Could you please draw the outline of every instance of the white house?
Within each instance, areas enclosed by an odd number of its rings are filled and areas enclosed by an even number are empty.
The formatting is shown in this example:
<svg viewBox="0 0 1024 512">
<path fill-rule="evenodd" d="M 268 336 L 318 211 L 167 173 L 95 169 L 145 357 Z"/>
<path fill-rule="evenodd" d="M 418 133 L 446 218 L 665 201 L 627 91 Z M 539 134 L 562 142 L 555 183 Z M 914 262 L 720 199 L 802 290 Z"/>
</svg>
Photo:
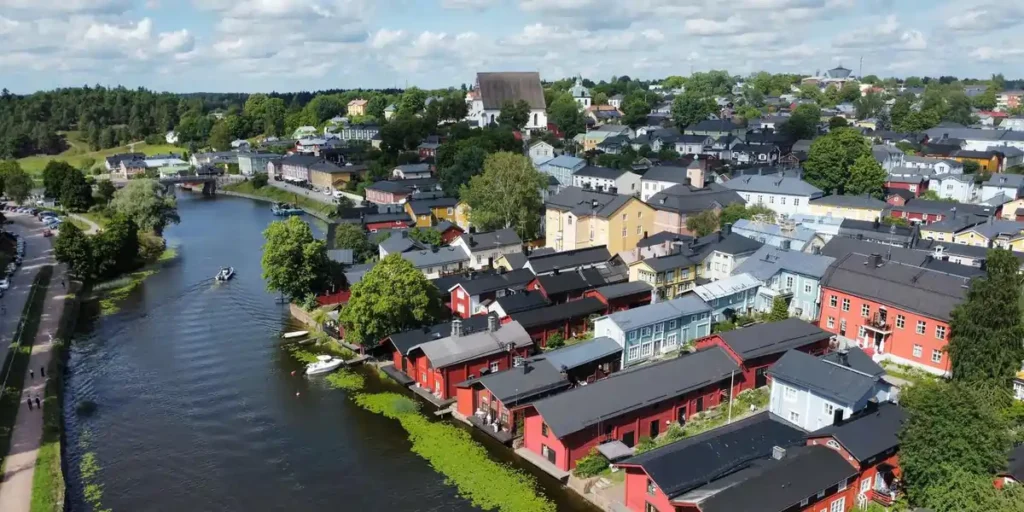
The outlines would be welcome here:
<svg viewBox="0 0 1024 512">
<path fill-rule="evenodd" d="M 177 132 L 173 131 L 168 131 L 165 135 L 165 141 L 169 144 L 175 144 L 179 141 L 179 136 Z"/>
<path fill-rule="evenodd" d="M 980 199 L 983 203 L 1001 194 L 1005 195 L 1010 201 L 1019 198 L 1024 190 L 1024 175 L 996 173 L 992 175 L 983 185 Z"/>
<path fill-rule="evenodd" d="M 581 77 L 577 77 L 574 86 L 570 88 L 570 93 L 578 105 L 584 108 L 587 108 L 591 106 L 592 98 L 589 89 L 583 86 Z"/>
<path fill-rule="evenodd" d="M 231 148 L 239 150 L 247 150 L 250 148 L 250 144 L 247 140 L 241 139 L 237 139 L 231 142 Z"/>
<path fill-rule="evenodd" d="M 507 102 L 526 101 L 531 110 L 524 129 L 547 129 L 546 103 L 538 72 L 492 72 L 477 74 L 476 88 L 466 95 L 470 104 L 467 119 L 481 128 L 498 122 L 501 107 Z"/>
<path fill-rule="evenodd" d="M 293 133 L 291 138 L 296 139 L 310 138 L 318 135 L 318 131 L 316 127 L 312 126 L 299 126 Z"/>
<path fill-rule="evenodd" d="M 608 104 L 613 107 L 621 110 L 624 99 L 624 95 L 620 94 L 617 94 L 609 98 Z M 1024 129 L 1024 127 L 1021 128 Z"/>
<path fill-rule="evenodd" d="M 573 187 L 587 188 L 609 192 L 614 188 L 617 194 L 631 195 L 640 192 L 640 176 L 632 172 L 623 170 L 594 166 L 586 166 L 576 171 L 573 175 Z"/>
<path fill-rule="evenodd" d="M 554 158 L 554 147 L 546 142 L 542 141 L 537 141 L 529 146 L 529 157 L 535 166 L 539 166 Z"/>
<path fill-rule="evenodd" d="M 736 191 L 745 201 L 747 205 L 759 204 L 765 206 L 779 214 L 786 215 L 809 213 L 809 201 L 825 195 L 820 189 L 798 178 L 775 175 L 751 175 L 735 178 L 723 184 L 727 188 Z"/>
<path fill-rule="evenodd" d="M 973 175 L 957 174 L 944 174 L 931 177 L 929 185 L 929 190 L 935 191 L 941 199 L 948 199 L 964 203 L 973 203 L 978 200 L 979 192 L 977 185 L 975 184 Z"/>
<path fill-rule="evenodd" d="M 874 157 L 887 172 L 896 167 L 903 166 L 905 161 L 905 153 L 901 150 L 892 146 L 881 144 L 872 146 L 872 153 Z"/>
<path fill-rule="evenodd" d="M 469 267 L 473 269 L 489 268 L 502 255 L 522 252 L 522 241 L 513 228 L 505 229 L 482 233 L 465 233 L 451 243 L 451 247 L 460 247 L 470 255 Z"/>
<path fill-rule="evenodd" d="M 910 155 L 906 155 L 902 167 L 917 169 L 927 169 L 932 171 L 936 174 L 963 174 L 963 164 L 955 160 L 947 159 L 940 159 L 921 157 Z"/>
<path fill-rule="evenodd" d="M 711 146 L 714 141 L 713 137 L 705 135 L 681 135 L 675 142 L 675 151 L 681 155 L 699 155 L 703 153 L 705 148 Z"/>
<path fill-rule="evenodd" d="M 884 403 L 896 398 L 896 390 L 882 378 L 886 372 L 859 348 L 853 347 L 828 354 L 820 358 L 795 350 L 790 350 L 769 369 L 768 374 L 772 377 L 769 407 L 771 413 L 807 431 L 812 431 L 835 424 L 868 407 L 870 403 Z"/>
</svg>

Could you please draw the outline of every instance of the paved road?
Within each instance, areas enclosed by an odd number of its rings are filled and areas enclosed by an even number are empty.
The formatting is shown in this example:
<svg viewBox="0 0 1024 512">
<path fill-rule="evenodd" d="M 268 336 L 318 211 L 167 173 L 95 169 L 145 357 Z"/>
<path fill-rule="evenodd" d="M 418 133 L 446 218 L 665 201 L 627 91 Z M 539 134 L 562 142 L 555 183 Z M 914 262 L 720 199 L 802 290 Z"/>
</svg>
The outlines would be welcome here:
<svg viewBox="0 0 1024 512">
<path fill-rule="evenodd" d="M 15 223 L 4 226 L 6 230 L 11 231 L 22 236 L 26 241 L 26 252 L 22 267 L 13 276 L 11 286 L 0 300 L 0 360 L 5 355 L 18 324 L 29 290 L 37 272 L 41 266 L 53 263 L 51 243 L 48 239 L 42 236 L 43 226 L 34 217 L 24 214 L 5 212 L 6 217 Z"/>
<path fill-rule="evenodd" d="M 65 293 L 62 283 L 64 276 L 63 266 L 57 266 L 46 292 L 46 298 L 39 327 L 33 345 L 28 367 L 35 372 L 25 376 L 21 400 L 11 440 L 11 447 L 5 463 L 3 479 L 0 483 L 0 510 L 7 512 L 30 512 L 33 477 L 43 430 L 43 411 L 39 409 L 29 410 L 26 401 L 29 397 L 44 398 L 46 378 L 42 377 L 40 369 L 49 365 L 52 353 L 52 334 L 56 332 L 63 309 Z M 42 227 L 33 217 L 23 216 L 13 217 L 15 230 L 21 231 L 28 239 L 25 266 L 30 268 L 22 270 L 25 279 L 30 273 L 32 278 L 41 266 L 55 263 L 50 239 L 41 237 Z M 21 310 L 16 313 L 8 310 L 6 316 L 16 322 Z M 29 287 L 32 281 L 28 278 L 22 286 Z"/>
<path fill-rule="evenodd" d="M 278 181 L 271 179 L 268 183 L 276 187 L 286 191 L 310 198 L 323 203 L 332 205 L 337 204 L 337 200 L 333 196 L 296 186 L 283 181 Z M 357 206 L 361 204 L 364 199 L 352 194 L 346 194 L 353 202 Z"/>
</svg>

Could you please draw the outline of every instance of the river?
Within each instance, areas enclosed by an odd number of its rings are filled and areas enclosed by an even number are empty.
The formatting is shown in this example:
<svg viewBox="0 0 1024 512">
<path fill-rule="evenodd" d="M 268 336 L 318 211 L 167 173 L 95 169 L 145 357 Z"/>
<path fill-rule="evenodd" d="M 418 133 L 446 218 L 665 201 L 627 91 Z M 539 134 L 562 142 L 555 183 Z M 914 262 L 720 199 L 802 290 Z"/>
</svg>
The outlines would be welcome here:
<svg viewBox="0 0 1024 512">
<path fill-rule="evenodd" d="M 69 464 L 69 499 L 74 510 L 87 510 L 78 466 L 85 452 L 93 453 L 100 469 L 94 481 L 103 486 L 102 506 L 117 512 L 154 511 L 310 511 L 314 510 L 459 512 L 477 510 L 413 452 L 399 423 L 357 408 L 341 391 L 327 388 L 322 380 L 290 375 L 302 367 L 281 346 L 280 332 L 291 329 L 286 309 L 266 289 L 259 273 L 263 229 L 274 220 L 267 204 L 231 197 L 206 198 L 186 193 L 178 195 L 181 222 L 165 232 L 169 245 L 178 248 L 178 257 L 149 279 L 122 304 L 121 311 L 105 318 L 85 315 L 71 350 L 65 402 Z M 543 492 L 564 511 L 579 512 L 592 510 L 551 480 L 541 478 Z M 235 266 L 237 277 L 228 283 L 214 284 L 209 280 L 223 264 Z M 94 413 L 80 416 L 75 408 L 88 400 L 97 404 Z M 497 458 L 512 460 L 502 447 L 489 446 Z M 325 226 L 313 222 L 313 231 L 321 237 Z"/>
</svg>

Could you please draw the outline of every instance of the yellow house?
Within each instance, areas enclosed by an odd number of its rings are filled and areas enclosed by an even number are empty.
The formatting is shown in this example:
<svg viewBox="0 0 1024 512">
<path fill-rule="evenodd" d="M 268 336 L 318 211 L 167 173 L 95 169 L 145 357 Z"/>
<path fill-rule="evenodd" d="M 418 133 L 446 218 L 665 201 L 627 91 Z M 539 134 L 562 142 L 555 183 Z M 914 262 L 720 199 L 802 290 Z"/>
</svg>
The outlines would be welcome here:
<svg viewBox="0 0 1024 512">
<path fill-rule="evenodd" d="M 983 247 L 996 247 L 1018 251 L 1024 250 L 1024 223 L 1007 220 L 990 220 L 990 221 L 973 226 L 957 232 L 953 236 L 953 243 Z"/>
<path fill-rule="evenodd" d="M 698 274 L 699 265 L 684 255 L 678 254 L 640 260 L 629 265 L 629 280 L 647 282 L 654 287 L 659 299 L 671 299 L 693 288 Z"/>
<path fill-rule="evenodd" d="M 454 223 L 466 232 L 469 230 L 471 224 L 470 219 L 470 208 L 468 204 L 463 201 L 459 201 L 455 208 L 455 212 Z"/>
<path fill-rule="evenodd" d="M 1017 211 L 1024 209 L 1024 199 L 1016 199 L 1016 200 L 1006 203 L 1001 206 L 1001 213 L 1000 217 L 1006 220 L 1017 220 L 1018 216 Z"/>
<path fill-rule="evenodd" d="M 993 151 L 978 151 L 960 150 L 952 153 L 951 158 L 959 162 L 963 163 L 968 161 L 972 161 L 977 163 L 982 171 L 986 171 L 996 173 L 1000 171 L 1001 163 L 1001 158 L 999 154 Z"/>
<path fill-rule="evenodd" d="M 415 219 L 416 227 L 430 227 L 442 221 L 455 222 L 456 216 L 456 209 L 458 202 L 455 198 L 443 197 L 417 198 L 414 197 L 405 204 L 405 211 Z"/>
<path fill-rule="evenodd" d="M 617 134 L 610 131 L 598 130 L 595 130 L 577 135 L 576 139 L 582 146 L 584 151 L 591 151 L 596 149 L 597 145 L 604 141 L 606 138 Z"/>
<path fill-rule="evenodd" d="M 577 187 L 567 187 L 547 200 L 545 223 L 546 246 L 557 251 L 564 251 L 605 245 L 612 254 L 634 249 L 645 234 L 651 232 L 654 221 L 655 211 L 636 197 L 581 189 Z"/>
<path fill-rule="evenodd" d="M 368 100 L 362 99 L 355 99 L 350 101 L 347 105 L 347 116 L 362 116 L 366 115 L 366 107 L 368 103 Z"/>
<path fill-rule="evenodd" d="M 833 217 L 869 221 L 879 220 L 883 212 L 889 205 L 883 201 L 869 196 L 833 195 L 814 199 L 809 202 L 810 214 L 821 216 L 831 215 Z"/>
</svg>

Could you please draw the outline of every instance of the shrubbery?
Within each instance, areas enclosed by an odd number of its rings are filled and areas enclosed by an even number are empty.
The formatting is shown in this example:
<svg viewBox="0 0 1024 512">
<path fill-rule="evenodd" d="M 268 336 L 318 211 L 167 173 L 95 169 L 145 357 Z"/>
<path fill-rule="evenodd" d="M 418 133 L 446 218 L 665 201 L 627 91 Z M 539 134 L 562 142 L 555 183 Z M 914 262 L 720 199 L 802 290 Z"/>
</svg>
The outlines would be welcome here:
<svg viewBox="0 0 1024 512">
<path fill-rule="evenodd" d="M 589 478 L 597 475 L 609 467 L 610 463 L 608 459 L 598 452 L 597 448 L 592 448 L 588 455 L 581 458 L 576 461 L 576 467 L 574 471 L 574 475 L 580 478 Z"/>
</svg>

